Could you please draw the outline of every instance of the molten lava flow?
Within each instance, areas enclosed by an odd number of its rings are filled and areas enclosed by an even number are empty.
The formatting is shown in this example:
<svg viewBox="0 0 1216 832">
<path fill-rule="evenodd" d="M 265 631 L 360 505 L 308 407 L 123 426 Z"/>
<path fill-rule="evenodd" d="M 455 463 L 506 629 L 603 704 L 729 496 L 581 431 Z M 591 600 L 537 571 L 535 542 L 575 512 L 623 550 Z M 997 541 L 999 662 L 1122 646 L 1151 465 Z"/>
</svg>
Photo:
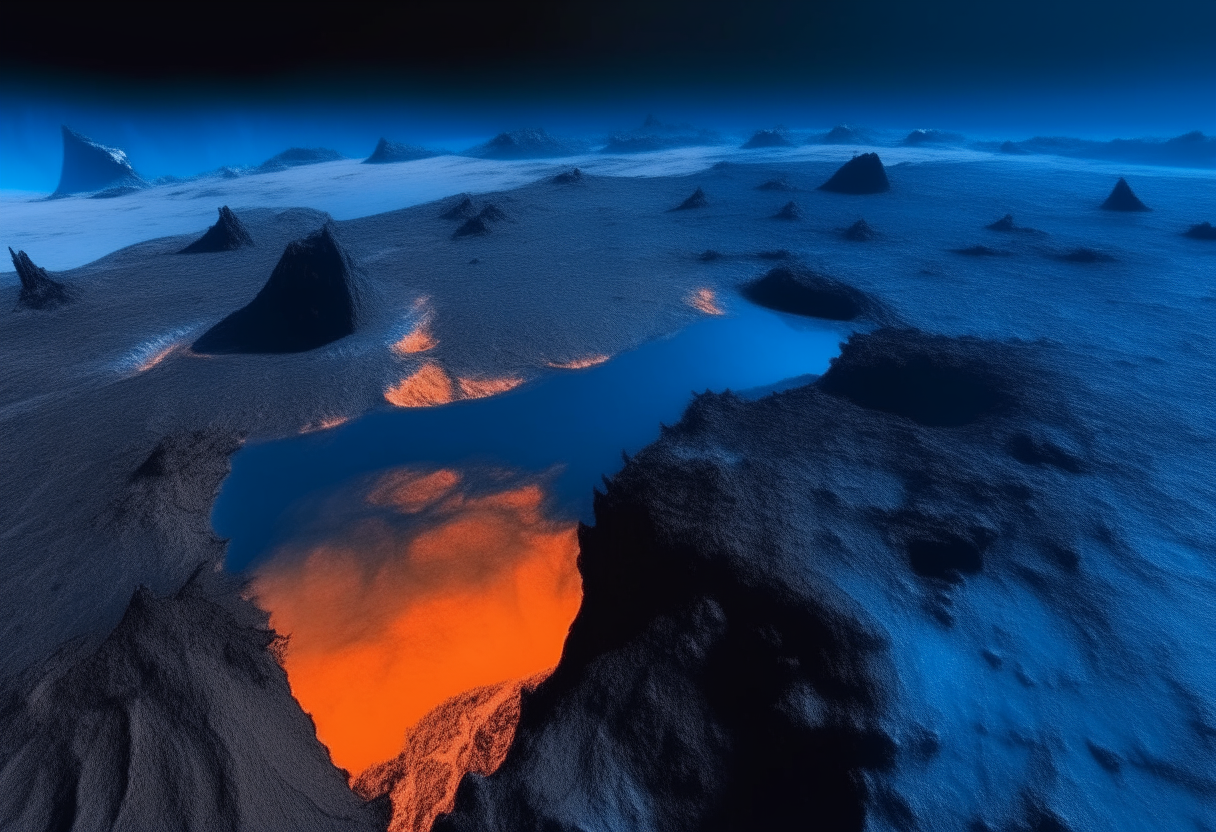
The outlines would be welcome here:
<svg viewBox="0 0 1216 832">
<path fill-rule="evenodd" d="M 458 382 L 461 392 L 464 398 L 472 399 L 488 397 L 509 391 L 522 384 L 525 379 L 517 377 L 504 377 L 487 379 L 458 378 Z"/>
<path fill-rule="evenodd" d="M 172 343 L 153 353 L 136 367 L 136 372 L 141 373 L 145 372 L 160 364 L 166 359 L 181 349 L 184 345 L 180 343 Z"/>
<path fill-rule="evenodd" d="M 430 330 L 429 320 L 424 319 L 412 330 L 404 336 L 392 346 L 392 350 L 398 354 L 405 355 L 427 351 L 436 346 L 438 342 L 432 334 Z"/>
<path fill-rule="evenodd" d="M 451 380 L 441 367 L 433 362 L 427 362 L 417 371 L 384 392 L 385 400 L 399 407 L 425 407 L 450 403 L 455 398 Z"/>
<path fill-rule="evenodd" d="M 539 685 L 551 672 L 547 670 L 529 678 L 476 688 L 449 699 L 430 712 L 409 730 L 402 752 L 392 759 L 367 769 L 352 784 L 353 790 L 368 801 L 388 793 L 392 808 L 389 832 L 428 832 L 438 814 L 452 810 L 458 784 L 466 771 L 488 776 L 501 765 L 512 742 L 519 719 L 521 692 Z"/>
<path fill-rule="evenodd" d="M 689 305 L 701 312 L 711 315 L 722 315 L 723 311 L 717 304 L 716 295 L 713 289 L 705 288 L 701 288 L 690 293 L 686 300 Z"/>
<path fill-rule="evenodd" d="M 305 434 L 327 430 L 338 427 L 350 420 L 350 417 L 343 416 L 337 417 L 323 418 L 315 422 L 310 422 L 300 429 L 300 434 Z"/>
<path fill-rule="evenodd" d="M 554 523 L 543 514 L 544 492 L 537 484 L 527 484 L 484 493 L 473 493 L 454 471 L 396 472 L 381 478 L 370 490 L 370 502 L 393 513 L 346 530 L 342 540 L 321 543 L 301 552 L 283 552 L 257 574 L 253 592 L 278 632 L 291 636 L 284 663 L 294 695 L 316 723 L 318 736 L 329 748 L 335 763 L 355 773 L 399 753 L 405 731 L 441 703 L 470 689 L 528 677 L 557 664 L 568 628 L 582 599 L 575 523 Z"/>
<path fill-rule="evenodd" d="M 570 370 L 583 369 L 601 364 L 609 360 L 610 356 L 601 354 L 597 354 L 574 359 L 564 362 L 549 362 L 548 366 L 558 369 L 568 369 Z"/>
</svg>

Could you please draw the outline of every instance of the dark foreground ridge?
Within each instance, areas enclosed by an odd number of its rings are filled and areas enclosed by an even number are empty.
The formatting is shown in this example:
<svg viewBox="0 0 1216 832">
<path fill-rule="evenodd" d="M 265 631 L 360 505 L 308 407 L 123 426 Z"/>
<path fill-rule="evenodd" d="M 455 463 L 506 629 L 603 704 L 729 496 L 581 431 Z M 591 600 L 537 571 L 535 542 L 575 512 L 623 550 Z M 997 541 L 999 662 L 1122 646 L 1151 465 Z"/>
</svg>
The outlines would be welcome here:
<svg viewBox="0 0 1216 832">
<path fill-rule="evenodd" d="M 371 812 L 349 789 L 316 736 L 313 723 L 292 698 L 286 675 L 274 656 L 283 643 L 266 625 L 265 614 L 236 599 L 234 588 L 205 586 L 226 580 L 204 565 L 182 590 L 163 598 L 142 587 L 135 592 L 119 625 L 99 644 L 72 643 L 33 671 L 5 703 L 0 740 L 0 828 L 44 832 L 88 828 L 121 830 L 187 828 L 224 830 L 257 829 L 272 832 L 325 829 L 371 832 Z"/>
<path fill-rule="evenodd" d="M 872 152 L 855 156 L 835 172 L 819 189 L 843 194 L 872 194 L 890 191 L 890 184 L 882 163 L 877 153 Z"/>
<path fill-rule="evenodd" d="M 52 279 L 44 268 L 36 266 L 24 251 L 14 252 L 10 246 L 9 252 L 21 283 L 21 288 L 18 299 L 18 305 L 37 310 L 49 310 L 68 303 L 72 300 L 72 295 L 66 286 Z"/>
<path fill-rule="evenodd" d="M 1151 210 L 1135 195 L 1124 178 L 1120 178 L 1106 200 L 1102 203 L 1101 208 L 1112 211 L 1139 212 Z"/>
<path fill-rule="evenodd" d="M 1201 240 L 1216 240 L 1216 228 L 1209 222 L 1207 221 L 1194 225 L 1185 232 L 1183 232 L 1184 236 L 1194 239 Z"/>
<path fill-rule="evenodd" d="M 673 211 L 697 209 L 708 206 L 709 202 L 702 188 L 698 187 L 690 196 L 679 205 L 672 209 Z"/>
<path fill-rule="evenodd" d="M 303 239 L 289 243 L 266 284 L 249 304 L 233 313 L 204 333 L 191 347 L 195 352 L 206 354 L 237 353 L 284 353 L 310 350 L 351 334 L 356 329 L 359 295 L 352 263 L 334 236 L 332 223 L 327 223 L 322 229 Z"/>
<path fill-rule="evenodd" d="M 841 232 L 841 236 L 847 240 L 857 242 L 865 242 L 873 240 L 877 236 L 877 232 L 862 218 Z"/>
<path fill-rule="evenodd" d="M 326 148 L 306 148 L 292 147 L 267 160 L 254 170 L 261 172 L 271 172 L 285 170 L 289 168 L 340 160 L 344 158 L 341 154 L 334 150 Z"/>
<path fill-rule="evenodd" d="M 772 130 L 759 130 L 746 142 L 741 147 L 745 149 L 753 149 L 779 147 L 790 147 L 794 144 L 780 128 Z"/>
<path fill-rule="evenodd" d="M 423 147 L 390 141 L 382 137 L 371 155 L 364 160 L 364 164 L 383 164 L 418 160 L 443 155 L 438 151 L 434 151 Z"/>
<path fill-rule="evenodd" d="M 236 216 L 226 205 L 219 209 L 219 217 L 216 223 L 201 237 L 181 250 L 181 254 L 230 251 L 253 245 L 253 239 L 245 227 Z"/>
<path fill-rule="evenodd" d="M 100 144 L 72 130 L 66 126 L 62 126 L 62 132 L 64 148 L 60 182 L 53 195 L 60 196 L 76 193 L 102 191 L 107 189 L 124 192 L 145 187 L 147 183 L 134 171 L 124 151 Z"/>
<path fill-rule="evenodd" d="M 1075 565 L 1055 550 L 1077 532 L 1070 482 L 1044 448 L 1071 455 L 1040 435 L 1068 436 L 1066 409 L 1027 348 L 973 339 L 936 337 L 910 329 L 853 336 L 820 382 L 750 401 L 727 393 L 696 396 L 681 421 L 626 464 L 595 498 L 595 525 L 579 528 L 584 598 L 555 673 L 524 697 L 516 740 L 495 774 L 465 776 L 451 813 L 438 819 L 434 832 L 615 828 L 701 832 L 752 829 L 815 829 L 1080 829 L 1050 801 L 1052 782 L 1020 768 L 1001 778 L 992 798 L 962 806 L 898 784 L 901 774 L 930 783 L 961 753 L 987 772 L 1005 753 L 986 745 L 975 751 L 976 736 L 934 731 L 934 706 L 911 697 L 896 668 L 916 667 L 919 641 L 900 630 L 910 622 L 959 657 L 976 653 L 971 634 L 992 631 L 972 592 L 1030 593 L 1054 615 L 1101 627 L 1101 607 L 1078 586 Z M 1030 725 L 1057 726 L 1060 718 L 1055 702 L 1028 706 Z M 871 602 L 898 608 L 896 628 L 888 629 Z M 884 498 L 859 484 L 883 481 Z"/>
<path fill-rule="evenodd" d="M 836 280 L 799 266 L 776 266 L 761 277 L 745 285 L 742 294 L 754 303 L 780 311 L 829 320 L 850 321 L 863 317 L 874 317 L 880 314 L 879 304 L 863 292 Z"/>
</svg>

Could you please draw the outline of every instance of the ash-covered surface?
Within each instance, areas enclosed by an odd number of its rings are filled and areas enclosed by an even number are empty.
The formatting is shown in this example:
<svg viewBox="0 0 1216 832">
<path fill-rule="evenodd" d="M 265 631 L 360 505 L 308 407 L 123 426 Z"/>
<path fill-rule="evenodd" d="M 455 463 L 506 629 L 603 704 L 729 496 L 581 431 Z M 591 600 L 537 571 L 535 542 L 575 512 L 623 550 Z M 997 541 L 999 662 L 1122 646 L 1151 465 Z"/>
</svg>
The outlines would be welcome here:
<svg viewBox="0 0 1216 832">
<path fill-rule="evenodd" d="M 206 253 L 235 250 L 245 246 L 250 246 L 254 244 L 252 237 L 236 215 L 226 205 L 219 208 L 219 216 L 216 224 L 210 227 L 204 235 L 181 250 L 182 254 Z"/>
<path fill-rule="evenodd" d="M 67 287 L 51 278 L 46 269 L 36 265 L 24 251 L 14 252 L 10 246 L 9 253 L 21 283 L 21 290 L 17 301 L 18 305 L 35 310 L 50 310 L 72 301 L 72 295 Z"/>
</svg>

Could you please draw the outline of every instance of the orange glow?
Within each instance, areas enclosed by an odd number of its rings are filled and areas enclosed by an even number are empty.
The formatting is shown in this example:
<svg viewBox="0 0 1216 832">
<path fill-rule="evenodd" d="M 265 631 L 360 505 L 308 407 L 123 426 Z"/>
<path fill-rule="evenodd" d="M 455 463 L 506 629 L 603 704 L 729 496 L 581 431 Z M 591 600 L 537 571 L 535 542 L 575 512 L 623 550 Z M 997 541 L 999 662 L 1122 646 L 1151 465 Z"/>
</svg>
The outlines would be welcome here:
<svg viewBox="0 0 1216 832">
<path fill-rule="evenodd" d="M 549 362 L 548 366 L 558 369 L 567 369 L 572 370 L 583 369 L 601 364 L 609 360 L 610 356 L 601 354 L 597 354 L 562 362 Z"/>
<path fill-rule="evenodd" d="M 166 346 L 149 357 L 136 368 L 136 372 L 142 373 L 158 365 L 181 348 L 183 344 L 177 343 Z"/>
<path fill-rule="evenodd" d="M 408 469 L 402 469 L 384 476 L 369 495 L 368 500 L 375 505 L 392 506 L 405 513 L 412 514 L 421 511 L 447 494 L 461 482 L 460 474 L 450 469 L 442 469 L 426 474 L 419 473 Z"/>
<path fill-rule="evenodd" d="M 701 288 L 690 293 L 686 300 L 688 304 L 702 313 L 710 315 L 723 315 L 723 310 L 718 306 L 715 291 L 708 288 Z"/>
<path fill-rule="evenodd" d="M 501 765 L 514 738 L 519 719 L 521 691 L 539 685 L 551 672 L 547 670 L 531 677 L 473 689 L 448 700 L 427 714 L 408 732 L 403 749 L 397 757 L 367 769 L 352 783 L 352 789 L 367 801 L 389 793 L 392 811 L 388 832 L 428 832 L 438 814 L 452 810 L 459 781 L 467 771 L 489 776 Z"/>
<path fill-rule="evenodd" d="M 504 378 L 481 379 L 459 378 L 458 382 L 463 397 L 471 399 L 482 398 L 506 392 L 522 384 L 525 379 L 518 377 L 502 377 Z"/>
<path fill-rule="evenodd" d="M 426 407 L 450 403 L 454 398 L 453 386 L 447 374 L 435 362 L 427 362 L 419 370 L 384 392 L 385 399 L 392 404 L 401 407 Z"/>
<path fill-rule="evenodd" d="M 429 320 L 424 319 L 412 330 L 404 336 L 391 347 L 394 352 L 401 355 L 407 355 L 426 351 L 435 347 L 438 343 L 430 330 Z"/>
<path fill-rule="evenodd" d="M 316 422 L 310 422 L 300 429 L 300 433 L 304 434 L 327 430 L 337 427 L 349 421 L 350 417 L 344 416 L 339 417 L 323 418 Z"/>
<path fill-rule="evenodd" d="M 457 490 L 462 478 L 456 472 L 442 470 L 431 473 L 395 472 L 380 479 L 370 490 L 369 500 L 408 512 L 416 521 L 407 533 L 379 521 L 365 521 L 349 535 L 358 543 L 327 542 L 300 552 L 282 552 L 256 575 L 252 589 L 259 604 L 270 613 L 273 628 L 291 637 L 284 662 L 294 696 L 312 717 L 336 764 L 355 773 L 399 753 L 407 730 L 444 701 L 474 688 L 530 676 L 555 665 L 582 597 L 575 523 L 554 523 L 543 514 L 544 492 L 538 485 L 519 486 L 484 495 Z"/>
</svg>

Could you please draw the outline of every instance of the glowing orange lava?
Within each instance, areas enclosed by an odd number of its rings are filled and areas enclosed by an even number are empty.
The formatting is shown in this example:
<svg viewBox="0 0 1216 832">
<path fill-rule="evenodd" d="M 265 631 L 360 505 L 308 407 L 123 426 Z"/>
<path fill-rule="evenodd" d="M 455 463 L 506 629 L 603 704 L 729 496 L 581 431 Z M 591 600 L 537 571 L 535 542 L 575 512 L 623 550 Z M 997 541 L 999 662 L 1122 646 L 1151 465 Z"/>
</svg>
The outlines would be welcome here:
<svg viewBox="0 0 1216 832">
<path fill-rule="evenodd" d="M 392 346 L 392 350 L 398 354 L 405 355 L 427 351 L 435 347 L 438 343 L 437 339 L 433 336 L 430 330 L 429 320 L 424 320 Z"/>
<path fill-rule="evenodd" d="M 387 401 L 399 407 L 426 407 L 450 403 L 455 397 L 452 383 L 449 377 L 439 365 L 433 362 L 428 362 L 415 372 L 384 392 L 384 396 Z"/>
<path fill-rule="evenodd" d="M 461 392 L 464 398 L 472 399 L 488 397 L 506 392 L 522 384 L 525 379 L 518 377 L 503 377 L 486 379 L 459 378 L 458 381 Z"/>
<path fill-rule="evenodd" d="M 409 513 L 415 522 L 407 533 L 371 520 L 351 532 L 349 540 L 319 544 L 299 553 L 284 552 L 259 572 L 252 587 L 259 604 L 271 614 L 272 627 L 291 638 L 284 662 L 294 695 L 315 721 L 319 738 L 327 745 L 336 764 L 356 773 L 400 753 L 405 732 L 442 702 L 472 689 L 531 676 L 557 664 L 568 628 L 581 601 L 581 583 L 576 564 L 578 549 L 575 524 L 552 522 L 543 513 L 544 491 L 537 485 L 523 485 L 481 495 L 459 489 L 460 476 L 451 470 L 387 475 L 372 488 L 369 498 Z"/>
<path fill-rule="evenodd" d="M 430 712 L 408 731 L 403 749 L 397 757 L 367 769 L 352 784 L 352 789 L 367 801 L 388 793 L 393 812 L 387 832 L 428 832 L 438 814 L 452 810 L 459 781 L 467 771 L 489 776 L 501 765 L 513 739 L 519 721 L 521 691 L 535 687 L 550 674 L 547 670 L 532 677 L 473 689 L 446 701 Z"/>
<path fill-rule="evenodd" d="M 715 291 L 708 288 L 701 288 L 690 293 L 686 300 L 688 304 L 702 313 L 710 315 L 723 315 L 723 310 L 718 306 Z"/>
<path fill-rule="evenodd" d="M 324 418 L 314 422 L 310 422 L 300 429 L 300 433 L 304 434 L 327 430 L 337 427 L 349 421 L 350 417 L 344 416 L 338 417 Z"/>
<path fill-rule="evenodd" d="M 147 358 L 136 368 L 136 372 L 141 373 L 151 369 L 158 365 L 181 348 L 182 344 L 178 343 L 174 343 L 163 348 Z"/>
<path fill-rule="evenodd" d="M 549 362 L 548 366 L 558 369 L 567 369 L 572 370 L 583 369 L 601 364 L 609 360 L 610 356 L 600 354 L 596 354 L 574 359 L 564 362 Z"/>
</svg>

